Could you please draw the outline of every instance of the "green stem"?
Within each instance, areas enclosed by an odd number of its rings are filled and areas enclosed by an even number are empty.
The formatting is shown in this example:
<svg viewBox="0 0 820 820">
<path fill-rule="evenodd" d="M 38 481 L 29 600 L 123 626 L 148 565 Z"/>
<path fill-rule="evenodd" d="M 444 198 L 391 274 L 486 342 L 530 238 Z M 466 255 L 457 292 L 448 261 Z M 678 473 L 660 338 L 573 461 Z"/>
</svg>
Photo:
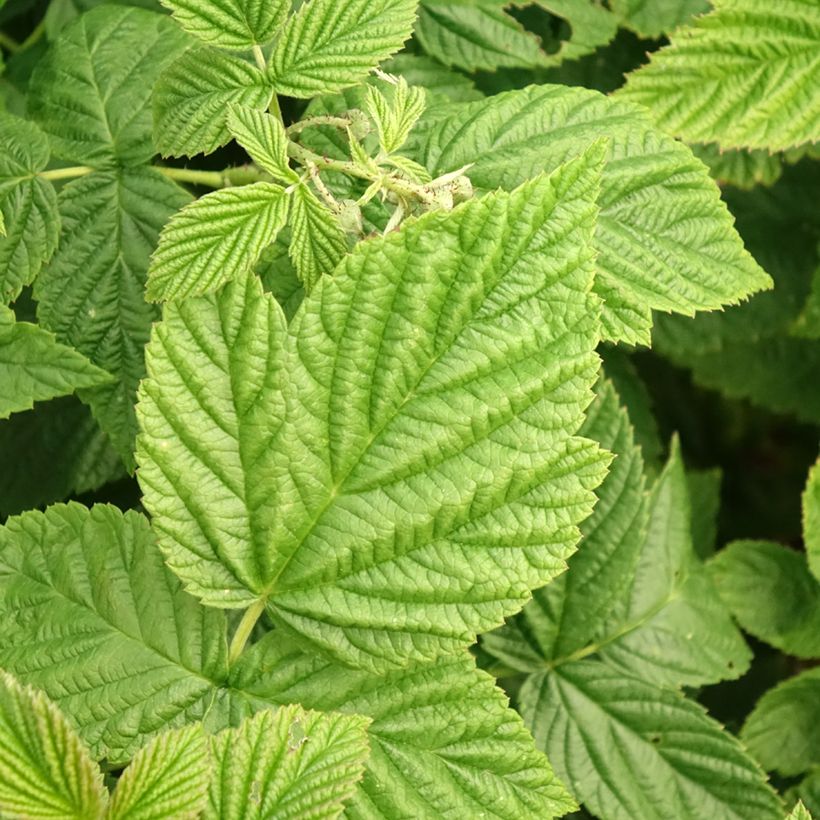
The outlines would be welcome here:
<svg viewBox="0 0 820 820">
<path fill-rule="evenodd" d="M 265 599 L 260 599 L 248 608 L 245 612 L 234 634 L 230 645 L 228 661 L 229 665 L 233 665 L 241 655 L 246 645 L 252 631 L 265 609 Z"/>
<path fill-rule="evenodd" d="M 33 45 L 44 35 L 46 28 L 46 20 L 44 16 L 37 25 L 20 45 L 20 50 L 23 51 L 29 48 Z"/>
<path fill-rule="evenodd" d="M 72 166 L 48 170 L 38 172 L 37 176 L 51 181 L 74 178 L 85 175 L 94 171 L 94 168 L 87 166 Z"/>
<path fill-rule="evenodd" d="M 328 115 L 321 115 L 301 120 L 289 126 L 286 130 L 288 135 L 294 135 L 309 127 L 328 125 L 340 128 L 347 128 L 351 123 L 349 119 L 343 117 Z"/>
<path fill-rule="evenodd" d="M 1 31 L 0 32 L 0 46 L 12 53 L 16 53 L 20 51 L 21 47 L 19 43 L 8 35 Z"/>
<path fill-rule="evenodd" d="M 179 182 L 205 186 L 216 189 L 236 185 L 242 185 L 270 178 L 267 174 L 257 169 L 247 166 L 226 169 L 219 171 L 207 171 L 185 168 L 154 166 L 154 168 L 165 176 Z"/>
</svg>

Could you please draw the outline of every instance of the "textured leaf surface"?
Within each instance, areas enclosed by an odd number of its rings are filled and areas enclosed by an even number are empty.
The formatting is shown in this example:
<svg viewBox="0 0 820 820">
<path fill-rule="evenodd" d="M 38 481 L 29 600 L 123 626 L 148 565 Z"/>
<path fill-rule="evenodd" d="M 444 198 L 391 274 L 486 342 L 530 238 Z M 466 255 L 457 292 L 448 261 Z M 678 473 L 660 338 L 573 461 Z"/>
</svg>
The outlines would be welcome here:
<svg viewBox="0 0 820 820">
<path fill-rule="evenodd" d="M 655 38 L 672 31 L 679 26 L 689 22 L 694 15 L 707 11 L 710 5 L 709 0 L 610 0 L 610 6 L 615 14 L 619 16 L 626 25 L 644 38 Z"/>
<path fill-rule="evenodd" d="M 574 803 L 554 776 L 545 756 L 536 750 L 518 714 L 508 707 L 507 698 L 464 652 L 445 657 L 434 663 L 400 670 L 381 677 L 343 667 L 302 652 L 279 634 L 266 637 L 237 667 L 230 683 L 267 704 L 297 702 L 306 708 L 365 715 L 372 719 L 368 730 L 370 749 L 365 774 L 344 816 L 358 820 L 378 820 L 383 817 L 458 818 L 481 816 L 513 820 L 559 816 L 573 810 Z"/>
<path fill-rule="evenodd" d="M 782 172 L 783 161 L 781 155 L 773 155 L 764 150 L 751 151 L 744 149 L 721 151 L 716 144 L 692 145 L 693 153 L 709 167 L 711 175 L 718 181 L 744 190 L 753 188 L 756 184 L 771 185 L 778 180 Z"/>
<path fill-rule="evenodd" d="M 254 820 L 271 817 L 283 820 L 331 820 L 341 814 L 344 803 L 352 794 L 362 776 L 368 753 L 367 733 L 368 719 L 357 715 L 327 714 L 308 712 L 295 704 L 274 710 L 266 710 L 243 722 L 238 728 L 224 731 L 211 739 L 212 756 L 218 775 L 211 781 L 209 804 L 204 814 L 205 820 Z"/>
<path fill-rule="evenodd" d="M 559 48 L 553 53 L 548 54 L 545 61 L 549 65 L 555 65 L 564 61 L 575 60 L 592 53 L 600 47 L 610 42 L 616 35 L 619 20 L 605 5 L 593 0 L 536 0 L 536 4 L 551 14 L 564 20 L 569 31 L 569 37 L 561 42 Z"/>
<path fill-rule="evenodd" d="M 609 137 L 609 155 L 603 174 L 596 242 L 598 253 L 595 289 L 604 299 L 603 328 L 607 339 L 648 344 L 652 309 L 689 314 L 737 302 L 772 282 L 745 250 L 732 225 L 732 220 L 704 166 L 683 145 L 657 131 L 635 107 L 584 89 L 545 85 L 501 94 L 488 101 L 435 108 L 411 134 L 412 154 L 437 176 L 473 162 L 468 176 L 481 189 L 509 188 L 546 169 L 551 169 L 579 151 L 580 146 L 599 136 Z"/>
<path fill-rule="evenodd" d="M 196 725 L 160 734 L 146 746 L 139 750 L 117 782 L 107 820 L 161 820 L 168 818 L 191 820 L 200 817 L 206 803 L 209 779 L 213 776 L 206 738 L 200 726 Z"/>
<path fill-rule="evenodd" d="M 79 352 L 56 341 L 54 335 L 32 323 L 15 321 L 14 312 L 0 305 L 0 419 L 8 418 L 12 413 L 31 408 L 34 402 L 69 394 L 78 388 L 95 386 L 112 380 L 110 374 L 94 365 Z"/>
<path fill-rule="evenodd" d="M 107 795 L 98 766 L 92 759 L 68 721 L 42 693 L 22 686 L 9 675 L 0 672 L 0 815 L 10 818 L 56 818 L 61 817 L 100 818 L 107 802 Z"/>
<path fill-rule="evenodd" d="M 804 555 L 776 544 L 767 542 L 740 541 L 731 544 L 720 551 L 710 563 L 710 570 L 723 599 L 743 628 L 751 634 L 791 655 L 806 658 L 820 657 L 820 582 L 809 573 Z"/>
<path fill-rule="evenodd" d="M 83 15 L 61 33 L 33 73 L 28 101 L 29 112 L 49 136 L 55 155 L 72 162 L 97 166 L 116 164 L 134 166 L 148 161 L 155 151 L 151 136 L 150 98 L 154 81 L 166 65 L 187 47 L 188 39 L 168 18 L 142 9 L 117 6 L 104 6 Z"/>
<path fill-rule="evenodd" d="M 290 5 L 287 0 L 162 0 L 163 4 L 172 11 L 173 16 L 183 29 L 208 44 L 229 49 L 248 49 L 255 45 L 266 43 L 273 38 L 285 21 Z"/>
<path fill-rule="evenodd" d="M 288 139 L 280 119 L 269 114 L 246 106 L 238 105 L 232 107 L 227 120 L 227 125 L 231 134 L 249 154 L 254 161 L 281 183 L 288 185 L 299 180 L 299 176 L 289 165 L 287 153 Z"/>
<path fill-rule="evenodd" d="M 648 106 L 659 126 L 692 142 L 717 142 L 724 148 L 748 147 L 781 150 L 820 139 L 820 16 L 820 5 L 814 0 L 780 0 L 775 9 L 768 0 L 716 0 L 714 12 L 695 19 L 692 25 L 676 32 L 668 46 L 652 55 L 650 63 L 629 75 L 621 97 Z"/>
<path fill-rule="evenodd" d="M 124 514 L 110 506 L 96 506 L 90 510 L 74 503 L 10 518 L 0 532 L 0 665 L 23 681 L 44 690 L 72 720 L 95 757 L 121 762 L 129 759 L 151 733 L 202 718 L 208 709 L 216 718 L 229 696 L 225 690 L 216 698 L 216 688 L 228 673 L 224 618 L 219 611 L 202 609 L 164 566 L 146 519 L 132 511 Z"/>
<path fill-rule="evenodd" d="M 237 607 L 265 599 L 276 622 L 345 661 L 382 669 L 466 646 L 477 632 L 521 607 L 531 591 L 561 572 L 578 536 L 577 525 L 587 514 L 607 460 L 591 442 L 575 438 L 597 369 L 597 300 L 589 291 L 593 274 L 591 247 L 601 147 L 597 145 L 581 158 L 508 194 L 502 192 L 466 203 L 450 214 L 431 213 L 388 235 L 360 243 L 331 278 L 323 279 L 286 329 L 281 310 L 254 277 L 236 282 L 215 296 L 169 305 L 151 343 L 140 403 L 139 478 L 161 545 L 189 589 L 211 605 Z"/>
<path fill-rule="evenodd" d="M 400 49 L 411 32 L 418 0 L 309 0 L 290 18 L 272 54 L 269 73 L 277 93 L 300 98 L 309 98 L 320 94 L 336 92 L 358 81 L 381 62 Z"/>
<path fill-rule="evenodd" d="M 257 262 L 262 250 L 273 241 L 286 220 L 289 198 L 281 187 L 263 181 L 249 185 L 214 191 L 187 205 L 171 218 L 162 231 L 157 248 L 151 258 L 146 291 L 147 298 L 153 301 L 176 299 L 210 292 L 248 272 Z"/>
<path fill-rule="evenodd" d="M 298 276 L 309 292 L 323 274 L 330 274 L 340 262 L 348 248 L 347 239 L 335 215 L 304 185 L 299 185 L 292 194 L 290 218 L 291 236 L 289 252 Z"/>
<path fill-rule="evenodd" d="M 803 533 L 809 568 L 817 580 L 820 581 L 820 460 L 810 470 L 803 496 L 802 501 Z M 820 651 L 816 654 L 820 657 Z"/>
<path fill-rule="evenodd" d="M 0 304 L 7 304 L 18 296 L 25 285 L 30 284 L 56 248 L 59 235 L 59 217 L 55 192 L 51 183 L 33 176 L 48 165 L 50 150 L 47 138 L 34 124 L 4 113 L 0 119 Z"/>
<path fill-rule="evenodd" d="M 637 678 L 631 678 L 597 661 L 583 660 L 529 677 L 520 694 L 520 708 L 540 747 L 546 749 L 561 776 L 594 814 L 617 820 L 668 820 L 700 820 L 707 817 L 717 820 L 779 820 L 784 815 L 778 798 L 766 783 L 762 772 L 738 741 L 707 715 L 702 707 L 675 692 L 658 689 Z"/>
<path fill-rule="evenodd" d="M 421 86 L 425 88 L 429 101 L 438 101 L 463 102 L 478 99 L 483 96 L 476 88 L 471 79 L 457 71 L 450 70 L 438 61 L 425 56 L 402 52 L 384 63 L 382 67 L 385 71 L 404 77 L 411 86 Z"/>
<path fill-rule="evenodd" d="M 787 820 L 812 820 L 812 816 L 801 800 L 799 801 L 787 817 Z"/>
<path fill-rule="evenodd" d="M 154 142 L 163 156 L 192 156 L 199 153 L 211 153 L 232 138 L 225 121 L 231 105 L 244 105 L 263 110 L 270 102 L 273 92 L 261 71 L 250 63 L 237 57 L 211 49 L 196 49 L 187 52 L 168 67 L 158 79 L 153 94 Z"/>
<path fill-rule="evenodd" d="M 145 302 L 144 291 L 149 256 L 156 246 L 158 234 L 165 221 L 190 198 L 188 193 L 148 168 L 91 174 L 66 185 L 60 193 L 60 208 L 64 229 L 59 249 L 38 280 L 35 290 L 39 319 L 60 341 L 77 349 L 95 364 L 116 376 L 114 384 L 82 394 L 127 465 L 133 465 L 133 444 L 135 432 L 134 399 L 137 385 L 144 372 L 144 348 L 157 310 Z"/>
<path fill-rule="evenodd" d="M 765 767 L 787 776 L 799 774 L 820 763 L 820 668 L 812 668 L 782 683 L 766 693 L 759 701 L 742 729 L 741 738 L 748 748 Z"/>
</svg>

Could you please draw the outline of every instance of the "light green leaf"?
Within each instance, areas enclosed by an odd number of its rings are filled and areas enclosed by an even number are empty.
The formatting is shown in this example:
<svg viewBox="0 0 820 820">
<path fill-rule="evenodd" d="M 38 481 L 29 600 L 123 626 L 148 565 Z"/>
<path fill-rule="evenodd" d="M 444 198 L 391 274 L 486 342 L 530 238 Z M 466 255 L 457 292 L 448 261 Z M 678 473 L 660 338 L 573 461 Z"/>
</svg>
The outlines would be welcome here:
<svg viewBox="0 0 820 820">
<path fill-rule="evenodd" d="M 805 555 L 773 543 L 750 541 L 737 541 L 722 549 L 710 563 L 710 570 L 723 600 L 741 625 L 747 632 L 789 654 L 805 658 L 820 657 L 820 583 L 808 572 Z"/>
<path fill-rule="evenodd" d="M 610 6 L 613 12 L 622 19 L 622 23 L 644 38 L 656 38 L 668 33 L 684 23 L 688 23 L 693 16 L 707 11 L 710 5 L 709 0 L 610 0 Z"/>
<path fill-rule="evenodd" d="M 812 820 L 812 816 L 806 808 L 802 801 L 798 801 L 794 808 L 787 817 L 786 820 Z"/>
<path fill-rule="evenodd" d="M 545 61 L 546 65 L 555 65 L 565 61 L 576 60 L 591 53 L 613 40 L 618 30 L 618 17 L 597 0 L 535 0 L 536 4 L 551 14 L 564 20 L 570 31 L 568 39 L 562 42 L 556 52 L 548 54 Z"/>
<path fill-rule="evenodd" d="M 226 123 L 227 114 L 233 105 L 243 105 L 258 109 L 266 109 L 274 92 L 258 67 L 240 58 L 211 49 L 190 50 L 168 67 L 160 76 L 156 84 L 153 97 L 154 141 L 162 156 L 192 156 L 199 153 L 208 154 L 230 141 L 231 135 Z"/>
<path fill-rule="evenodd" d="M 740 737 L 755 757 L 769 770 L 775 770 L 786 776 L 797 775 L 820 763 L 820 666 L 803 672 L 771 689 L 761 698 L 743 726 Z"/>
<path fill-rule="evenodd" d="M 236 105 L 231 107 L 227 122 L 227 126 L 231 134 L 248 153 L 256 163 L 285 186 L 299 181 L 299 175 L 290 167 L 287 153 L 288 139 L 280 119 L 269 114 L 246 106 Z"/>
<path fill-rule="evenodd" d="M 331 277 L 322 279 L 287 328 L 279 305 L 262 293 L 256 277 L 236 281 L 215 296 L 169 305 L 148 349 L 149 376 L 141 387 L 138 457 L 144 500 L 170 564 L 192 591 L 210 605 L 240 608 L 265 599 L 274 622 L 346 662 L 380 670 L 454 651 L 522 605 L 532 590 L 562 572 L 607 461 L 595 444 L 575 437 L 597 372 L 598 300 L 589 292 L 593 272 L 591 244 L 602 146 L 597 143 L 581 157 L 515 190 L 469 201 L 448 214 L 432 211 L 395 232 L 360 243 Z"/>
<path fill-rule="evenodd" d="M 218 689 L 228 674 L 224 616 L 217 610 L 201 608 L 164 565 L 145 517 L 99 504 L 90 510 L 74 503 L 9 519 L 0 533 L 0 666 L 27 683 L 43 689 L 69 717 L 96 758 L 106 757 L 114 763 L 127 761 L 153 733 L 203 718 L 207 711 L 218 721 L 229 707 L 230 692 Z"/>
<path fill-rule="evenodd" d="M 308 293 L 323 274 L 331 274 L 349 248 L 346 237 L 336 216 L 304 185 L 299 185 L 292 194 L 290 215 L 291 239 L 289 247 L 289 253 L 300 280 Z"/>
<path fill-rule="evenodd" d="M 524 30 L 523 26 L 503 9 L 504 4 L 495 0 L 479 0 L 453 3 L 448 0 L 422 0 L 414 35 L 426 53 L 447 66 L 454 66 L 471 72 L 479 70 L 494 71 L 499 68 L 533 68 L 546 63 L 547 59 L 536 36 Z"/>
<path fill-rule="evenodd" d="M 50 154 L 48 140 L 36 125 L 8 114 L 0 114 L 0 235 L 0 304 L 6 304 L 17 298 L 25 285 L 30 284 L 57 247 L 60 225 L 55 193 L 52 184 L 34 175 L 48 165 Z"/>
<path fill-rule="evenodd" d="M 477 670 L 467 652 L 443 657 L 436 662 L 377 676 L 332 663 L 312 654 L 303 653 L 276 631 L 258 643 L 233 671 L 230 684 L 265 704 L 300 702 L 305 708 L 369 716 L 372 721 L 368 729 L 370 752 L 363 778 L 344 815 L 354 820 L 377 820 L 388 817 L 439 818 L 497 817 L 506 820 L 558 817 L 576 808 L 573 801 L 556 779 L 546 758 L 534 748 L 531 736 L 491 677 Z"/>
<path fill-rule="evenodd" d="M 278 94 L 301 98 L 309 98 L 320 94 L 336 92 L 358 81 L 381 62 L 400 49 L 410 35 L 415 17 L 417 0 L 308 0 L 289 20 L 271 55 L 269 74 Z"/>
<path fill-rule="evenodd" d="M 651 55 L 650 63 L 627 76 L 626 86 L 617 94 L 627 100 L 648 106 L 658 126 L 691 142 L 716 142 L 725 148 L 763 148 L 774 151 L 820 140 L 820 28 L 820 5 L 814 0 L 780 0 L 775 10 L 768 0 L 714 0 L 715 11 L 694 20 L 691 26 L 676 31 L 668 46 Z"/>
<path fill-rule="evenodd" d="M 7 818 L 98 818 L 102 816 L 108 797 L 99 768 L 91 758 L 69 722 L 43 693 L 22 686 L 9 675 L 0 671 L 0 815 Z"/>
<path fill-rule="evenodd" d="M 369 85 L 366 89 L 366 101 L 368 112 L 374 121 L 382 150 L 388 154 L 400 149 L 405 142 L 411 130 L 425 109 L 425 93 L 422 87 L 410 87 L 404 78 L 395 78 L 394 88 L 389 100 L 377 86 Z"/>
<path fill-rule="evenodd" d="M 71 162 L 101 166 L 121 165 L 134 166 L 147 162 L 155 152 L 151 136 L 150 98 L 155 80 L 167 64 L 186 49 L 190 41 L 167 17 L 141 9 L 107 5 L 86 13 L 65 29 L 38 64 L 32 76 L 28 99 L 28 111 L 49 136 L 55 155 Z"/>
<path fill-rule="evenodd" d="M 820 582 L 820 459 L 809 471 L 807 482 L 802 498 L 802 514 L 804 539 L 809 568 L 816 579 Z M 816 654 L 820 657 L 820 651 Z"/>
<path fill-rule="evenodd" d="M 106 820 L 164 820 L 169 817 L 178 820 L 194 820 L 200 817 L 206 804 L 209 781 L 213 776 L 206 738 L 200 725 L 193 725 L 158 735 L 146 746 L 139 750 L 117 782 Z M 246 777 L 250 769 L 246 769 L 242 775 Z"/>
<path fill-rule="evenodd" d="M 210 783 L 210 802 L 203 816 L 207 820 L 259 820 L 271 817 L 281 820 L 309 818 L 319 820 L 332 820 L 342 813 L 344 803 L 353 793 L 362 775 L 368 754 L 367 731 L 369 719 L 356 715 L 328 714 L 306 711 L 296 704 L 262 711 L 236 728 L 222 732 L 211 739 L 212 756 L 218 775 Z"/>
<path fill-rule="evenodd" d="M 144 348 L 157 310 L 145 302 L 144 289 L 149 258 L 164 222 L 191 197 L 153 169 L 135 169 L 95 173 L 71 182 L 62 189 L 59 200 L 64 232 L 57 252 L 34 286 L 41 324 L 56 333 L 58 340 L 79 350 L 95 364 L 116 376 L 113 384 L 81 393 L 126 464 L 133 466 L 133 444 L 135 432 L 134 398 L 137 385 L 144 372 Z"/>
<path fill-rule="evenodd" d="M 13 413 L 32 408 L 35 402 L 69 394 L 79 388 L 96 386 L 113 380 L 110 374 L 94 365 L 78 351 L 57 342 L 54 335 L 36 325 L 25 322 L 17 322 L 12 310 L 0 305 L 0 419 L 6 419 Z"/>
<path fill-rule="evenodd" d="M 766 782 L 762 771 L 733 736 L 707 715 L 704 708 L 676 692 L 659 689 L 638 678 L 632 678 L 595 660 L 583 660 L 529 676 L 520 693 L 519 704 L 526 723 L 532 728 L 538 746 L 547 750 L 560 776 L 593 814 L 615 820 L 704 820 L 781 820 L 783 812 L 779 799 Z"/>
<path fill-rule="evenodd" d="M 273 241 L 286 220 L 288 207 L 288 196 L 280 186 L 264 182 L 258 182 L 250 185 L 214 191 L 187 205 L 170 219 L 161 232 L 157 248 L 151 258 L 146 291 L 147 298 L 153 301 L 170 300 L 203 294 L 217 289 L 226 282 L 242 277 L 255 265 L 263 249 Z"/>
<path fill-rule="evenodd" d="M 183 29 L 209 45 L 240 50 L 263 44 L 272 39 L 283 25 L 290 7 L 288 0 L 160 0 L 171 11 L 175 20 Z"/>
<path fill-rule="evenodd" d="M 474 185 L 481 189 L 510 188 L 545 169 L 552 169 L 578 151 L 578 144 L 601 135 L 609 137 L 609 153 L 603 176 L 596 239 L 598 253 L 595 289 L 604 300 L 604 336 L 614 341 L 648 344 L 652 309 L 688 314 L 732 304 L 770 286 L 772 282 L 744 249 L 717 188 L 704 167 L 685 146 L 655 130 L 638 108 L 584 89 L 544 85 L 498 95 L 486 101 L 435 108 L 410 134 L 411 154 L 437 176 L 473 163 L 468 173 Z"/>
</svg>

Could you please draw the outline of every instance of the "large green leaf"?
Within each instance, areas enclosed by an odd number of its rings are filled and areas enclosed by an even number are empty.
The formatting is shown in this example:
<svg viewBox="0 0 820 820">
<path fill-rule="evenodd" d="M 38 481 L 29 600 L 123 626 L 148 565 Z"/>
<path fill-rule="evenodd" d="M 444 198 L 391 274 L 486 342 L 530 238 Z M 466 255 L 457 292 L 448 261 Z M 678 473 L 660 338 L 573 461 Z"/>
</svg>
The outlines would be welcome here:
<svg viewBox="0 0 820 820">
<path fill-rule="evenodd" d="M 48 165 L 50 154 L 48 140 L 36 125 L 8 114 L 1 114 L 0 119 L 0 306 L 13 301 L 27 284 L 31 283 L 57 246 L 60 225 L 55 192 L 50 183 L 34 175 Z"/>
<path fill-rule="evenodd" d="M 133 169 L 94 173 L 67 184 L 60 193 L 60 208 L 64 229 L 59 249 L 35 285 L 39 319 L 61 341 L 77 349 L 95 364 L 116 376 L 113 384 L 80 394 L 91 406 L 97 419 L 128 466 L 133 466 L 133 446 L 135 431 L 134 401 L 137 385 L 144 372 L 144 349 L 156 309 L 145 302 L 144 291 L 148 262 L 164 222 L 190 198 L 188 194 L 152 169 Z"/>
<path fill-rule="evenodd" d="M 35 401 L 45 400 L 72 393 L 78 388 L 91 387 L 112 381 L 111 375 L 91 363 L 85 356 L 73 349 L 57 342 L 52 334 L 33 324 L 16 321 L 12 310 L 0 305 L 0 419 L 6 419 L 13 413 L 32 408 Z"/>
<path fill-rule="evenodd" d="M 272 39 L 284 23 L 290 6 L 289 0 L 162 0 L 163 4 L 171 10 L 174 18 L 185 30 L 210 45 L 231 49 L 248 49 L 255 45 L 262 44 Z"/>
<path fill-rule="evenodd" d="M 624 24 L 644 38 L 656 38 L 673 30 L 684 23 L 688 23 L 694 15 L 707 11 L 710 5 L 709 0 L 610 0 L 610 6 L 615 14 L 619 16 Z"/>
<path fill-rule="evenodd" d="M 157 81 L 153 99 L 154 141 L 158 150 L 165 156 L 192 156 L 199 153 L 210 153 L 230 141 L 231 135 L 226 124 L 226 118 L 233 103 L 263 110 L 270 102 L 273 91 L 265 77 L 257 67 L 238 57 L 211 49 L 204 48 L 188 51 L 165 70 Z"/>
<path fill-rule="evenodd" d="M 718 553 L 710 563 L 710 570 L 723 599 L 743 628 L 749 633 L 789 654 L 805 658 L 820 657 L 820 583 L 808 570 L 805 556 L 795 551 L 770 542 L 754 541 L 739 541 L 729 545 Z"/>
<path fill-rule="evenodd" d="M 595 660 L 583 660 L 528 677 L 519 696 L 520 708 L 539 745 L 551 754 L 558 772 L 594 814 L 614 820 L 704 820 L 781 820 L 784 814 L 779 799 L 766 782 L 761 770 L 740 744 L 697 704 L 676 692 L 658 689 L 637 677 L 630 677 Z"/>
<path fill-rule="evenodd" d="M 107 795 L 100 772 L 70 724 L 55 706 L 41 693 L 22 686 L 9 675 L 0 672 L 0 814 L 7 818 L 100 818 L 107 803 Z"/>
<path fill-rule="evenodd" d="M 49 136 L 55 154 L 71 162 L 101 166 L 120 165 L 133 166 L 147 162 L 155 152 L 151 136 L 150 99 L 154 82 L 164 67 L 188 46 L 189 40 L 167 17 L 141 9 L 106 4 L 85 14 L 64 30 L 32 74 L 28 104 L 30 112 Z"/>
<path fill-rule="evenodd" d="M 432 212 L 390 234 L 361 243 L 330 278 L 323 278 L 287 328 L 282 311 L 254 277 L 234 283 L 215 296 L 169 304 L 148 348 L 148 377 L 141 386 L 138 458 L 145 503 L 170 565 L 194 593 L 213 606 L 238 607 L 265 601 L 275 621 L 346 662 L 382 669 L 456 650 L 524 604 L 531 591 L 562 572 L 607 461 L 595 445 L 576 436 L 598 367 L 598 301 L 590 292 L 593 271 L 591 242 L 602 147 L 598 143 L 580 158 L 507 194 L 502 192 L 466 203 L 451 213 Z"/>
<path fill-rule="evenodd" d="M 90 510 L 73 503 L 9 519 L 0 534 L 0 667 L 46 692 L 71 719 L 96 757 L 106 757 L 113 762 L 124 762 L 156 731 L 202 718 L 209 711 L 217 722 L 228 707 L 230 692 L 217 689 L 227 677 L 227 649 L 224 616 L 217 610 L 201 608 L 164 566 L 145 517 L 99 504 Z"/>
<path fill-rule="evenodd" d="M 545 169 L 552 169 L 578 151 L 578 145 L 596 137 L 609 137 L 608 160 L 603 173 L 596 241 L 598 255 L 595 288 L 604 300 L 604 336 L 617 342 L 648 343 L 652 309 L 688 314 L 734 303 L 770 286 L 771 281 L 744 249 L 717 188 L 705 168 L 686 147 L 656 130 L 638 108 L 585 89 L 545 85 L 501 94 L 486 101 L 433 108 L 411 134 L 412 154 L 436 176 L 472 164 L 468 172 L 473 184 L 482 189 L 510 188 Z"/>
<path fill-rule="evenodd" d="M 307 712 L 297 705 L 287 705 L 274 710 L 266 710 L 245 721 L 237 728 L 223 731 L 211 739 L 212 760 L 217 772 L 210 785 L 210 802 L 203 816 L 207 820 L 257 820 L 274 817 L 278 820 L 331 820 L 341 814 L 344 802 L 351 796 L 363 774 L 368 753 L 367 730 L 369 721 L 361 716 Z"/>
<path fill-rule="evenodd" d="M 400 49 L 411 32 L 418 0 L 308 0 L 289 20 L 273 51 L 269 73 L 277 93 L 300 98 L 307 98 L 340 90 L 358 81 L 381 62 Z"/>
<path fill-rule="evenodd" d="M 229 281 L 245 275 L 256 263 L 263 249 L 273 241 L 286 220 L 288 209 L 288 195 L 280 186 L 264 182 L 214 191 L 187 205 L 174 215 L 163 229 L 149 267 L 146 294 L 151 301 L 177 299 L 213 291 Z"/>
<path fill-rule="evenodd" d="M 816 94 L 820 81 L 820 5 L 814 0 L 780 0 L 774 7 L 769 0 L 714 0 L 714 12 L 695 19 L 690 27 L 678 30 L 671 38 L 671 44 L 652 55 L 650 63 L 628 76 L 621 97 L 650 107 L 654 120 L 664 129 L 693 142 L 716 142 L 725 148 L 747 147 L 781 150 L 820 139 L 820 95 Z"/>
</svg>

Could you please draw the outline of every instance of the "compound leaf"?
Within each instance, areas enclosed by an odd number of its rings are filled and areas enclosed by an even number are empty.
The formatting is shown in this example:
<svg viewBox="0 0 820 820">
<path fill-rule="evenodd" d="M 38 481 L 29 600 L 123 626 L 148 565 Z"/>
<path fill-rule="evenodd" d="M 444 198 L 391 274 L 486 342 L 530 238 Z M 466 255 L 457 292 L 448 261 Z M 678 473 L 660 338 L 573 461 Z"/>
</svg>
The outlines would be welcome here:
<svg viewBox="0 0 820 820">
<path fill-rule="evenodd" d="M 693 21 L 691 26 L 678 30 L 671 38 L 671 44 L 652 55 L 650 63 L 629 75 L 620 97 L 647 106 L 660 127 L 691 142 L 716 142 L 725 148 L 761 148 L 777 151 L 820 139 L 820 95 L 816 94 L 820 79 L 820 5 L 814 0 L 781 0 L 775 10 L 767 0 L 716 0 L 714 11 Z"/>
<path fill-rule="evenodd" d="M 171 10 L 174 18 L 183 29 L 209 45 L 230 49 L 246 49 L 270 41 L 284 24 L 290 5 L 289 0 L 162 0 L 163 4 Z"/>
<path fill-rule="evenodd" d="M 100 771 L 67 719 L 43 693 L 21 685 L 10 675 L 0 671 L 0 815 L 11 818 L 56 818 L 61 817 L 98 818 L 102 816 L 108 799 Z"/>
<path fill-rule="evenodd" d="M 274 241 L 287 216 L 288 196 L 283 188 L 266 182 L 259 183 L 211 192 L 187 205 L 174 215 L 163 229 L 149 267 L 146 297 L 153 301 L 170 300 L 207 293 L 248 272 L 256 264 L 263 249 Z"/>
<path fill-rule="evenodd" d="M 166 65 L 188 48 L 189 40 L 167 17 L 142 9 L 107 4 L 82 15 L 62 32 L 33 72 L 28 100 L 29 112 L 49 136 L 55 155 L 71 162 L 100 166 L 120 165 L 133 166 L 147 162 L 156 153 L 151 136 L 150 99 L 154 82 Z"/>
<path fill-rule="evenodd" d="M 363 774 L 368 753 L 367 730 L 369 720 L 361 716 L 307 712 L 298 705 L 286 705 L 274 710 L 265 710 L 246 720 L 237 728 L 224 731 L 211 738 L 211 753 L 218 775 L 211 781 L 209 804 L 203 816 L 207 820 L 260 820 L 264 818 L 332 820 L 341 814 L 344 802 L 351 796 Z"/>
<path fill-rule="evenodd" d="M 744 249 L 718 189 L 705 168 L 685 146 L 656 130 L 636 107 L 585 89 L 546 85 L 500 94 L 487 101 L 438 107 L 420 121 L 410 138 L 413 156 L 437 176 L 473 163 L 468 173 L 474 185 L 482 189 L 511 188 L 535 174 L 554 167 L 577 152 L 578 144 L 600 135 L 609 137 L 608 159 L 603 173 L 596 241 L 598 253 L 595 289 L 604 300 L 603 324 L 606 339 L 648 345 L 652 309 L 692 315 L 696 310 L 713 310 L 771 286 L 771 280 Z"/>
<path fill-rule="evenodd" d="M 149 376 L 141 387 L 138 457 L 144 500 L 169 563 L 192 591 L 210 605 L 239 608 L 264 599 L 275 622 L 344 661 L 380 670 L 434 657 L 470 643 L 475 633 L 521 607 L 531 591 L 562 572 L 607 461 L 595 444 L 575 437 L 597 372 L 598 302 L 592 293 L 592 236 L 602 145 L 596 144 L 581 157 L 509 194 L 501 192 L 468 202 L 448 214 L 432 212 L 390 234 L 360 243 L 331 278 L 323 278 L 286 328 L 283 312 L 253 277 L 232 283 L 215 296 L 172 303 L 148 348 Z"/>
<path fill-rule="evenodd" d="M 308 98 L 338 91 L 358 81 L 381 62 L 400 49 L 411 33 L 418 0 L 309 0 L 290 18 L 271 56 L 269 74 L 277 93 L 298 98 Z"/>
</svg>

